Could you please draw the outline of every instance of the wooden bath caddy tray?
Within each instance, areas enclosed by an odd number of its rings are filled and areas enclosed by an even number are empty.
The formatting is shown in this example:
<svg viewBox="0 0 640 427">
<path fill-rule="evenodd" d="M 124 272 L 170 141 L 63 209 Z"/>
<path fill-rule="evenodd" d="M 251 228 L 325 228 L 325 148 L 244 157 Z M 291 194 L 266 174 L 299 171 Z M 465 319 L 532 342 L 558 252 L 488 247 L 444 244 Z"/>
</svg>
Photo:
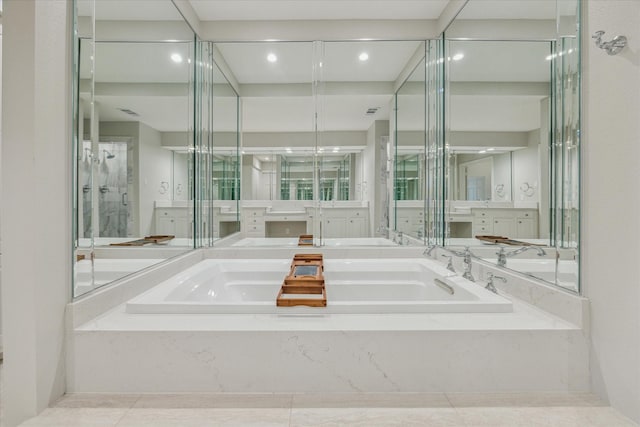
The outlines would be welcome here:
<svg viewBox="0 0 640 427">
<path fill-rule="evenodd" d="M 292 261 L 289 274 L 285 278 L 277 297 L 276 302 L 276 306 L 288 307 L 302 305 L 317 307 L 326 307 L 327 303 L 326 292 L 323 273 L 323 259 L 322 254 L 296 254 Z"/>
<path fill-rule="evenodd" d="M 313 246 L 313 235 L 308 234 L 299 235 L 298 246 Z"/>
<path fill-rule="evenodd" d="M 154 243 L 155 244 L 169 241 L 176 237 L 173 235 L 150 235 L 152 236 L 147 236 L 141 239 L 118 243 L 111 243 L 110 246 L 142 246 L 146 244 Z"/>
<path fill-rule="evenodd" d="M 517 240 L 511 239 L 507 237 L 502 236 L 484 235 L 476 235 L 475 238 L 484 241 L 496 244 L 503 244 L 521 246 L 543 246 L 545 245 L 536 244 Z"/>
</svg>

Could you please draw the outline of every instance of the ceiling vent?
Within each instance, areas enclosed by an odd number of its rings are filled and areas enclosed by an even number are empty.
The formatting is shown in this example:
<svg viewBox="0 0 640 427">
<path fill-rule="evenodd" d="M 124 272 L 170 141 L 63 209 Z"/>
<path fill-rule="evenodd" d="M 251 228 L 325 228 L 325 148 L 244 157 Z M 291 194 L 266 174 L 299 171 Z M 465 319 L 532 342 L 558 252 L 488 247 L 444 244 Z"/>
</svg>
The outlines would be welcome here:
<svg viewBox="0 0 640 427">
<path fill-rule="evenodd" d="M 373 108 L 368 108 L 365 114 L 371 116 L 369 115 L 374 115 L 380 108 L 381 107 L 371 107 Z"/>
<path fill-rule="evenodd" d="M 118 108 L 118 110 L 129 115 L 137 117 L 139 116 L 139 114 L 129 109 L 123 108 Z"/>
</svg>

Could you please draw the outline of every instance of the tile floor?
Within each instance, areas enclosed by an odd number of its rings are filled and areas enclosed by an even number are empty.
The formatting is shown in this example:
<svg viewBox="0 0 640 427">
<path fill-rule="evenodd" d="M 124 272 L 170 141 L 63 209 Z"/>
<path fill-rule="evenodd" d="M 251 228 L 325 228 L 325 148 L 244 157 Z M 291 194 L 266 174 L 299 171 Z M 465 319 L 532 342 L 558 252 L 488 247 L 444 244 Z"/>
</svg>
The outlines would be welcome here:
<svg viewBox="0 0 640 427">
<path fill-rule="evenodd" d="M 571 427 L 631 427 L 635 424 L 590 394 L 534 393 L 469 394 L 465 393 L 372 393 L 364 394 L 178 394 L 152 395 L 72 394 L 63 397 L 52 407 L 21 425 L 26 426 L 94 427 L 101 426 L 169 427 L 216 426 L 365 426 L 395 426 L 514 427 L 518 426 Z"/>
</svg>

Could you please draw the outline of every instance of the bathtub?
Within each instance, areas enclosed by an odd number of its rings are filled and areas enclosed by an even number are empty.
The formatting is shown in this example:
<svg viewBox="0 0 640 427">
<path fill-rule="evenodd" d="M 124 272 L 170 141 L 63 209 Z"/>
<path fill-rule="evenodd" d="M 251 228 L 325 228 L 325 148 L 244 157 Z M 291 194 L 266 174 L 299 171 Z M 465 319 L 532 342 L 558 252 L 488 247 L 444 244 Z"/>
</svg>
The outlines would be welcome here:
<svg viewBox="0 0 640 427">
<path fill-rule="evenodd" d="M 291 259 L 207 259 L 166 280 L 150 290 L 127 302 L 125 310 L 129 313 L 264 313 L 282 315 L 290 314 L 361 313 L 427 313 L 512 312 L 512 305 L 509 300 L 486 290 L 480 285 L 453 274 L 434 261 L 421 258 L 393 259 L 338 259 L 324 258 L 324 275 L 327 294 L 327 307 L 277 307 L 275 303 L 278 292 L 291 263 Z"/>
<path fill-rule="evenodd" d="M 327 238 L 323 240 L 323 246 L 331 247 L 338 246 L 397 246 L 397 244 L 385 238 Z M 298 246 L 299 239 L 297 238 L 245 238 L 233 244 L 232 246 L 250 247 L 269 246 L 287 246 L 294 247 Z"/>
</svg>

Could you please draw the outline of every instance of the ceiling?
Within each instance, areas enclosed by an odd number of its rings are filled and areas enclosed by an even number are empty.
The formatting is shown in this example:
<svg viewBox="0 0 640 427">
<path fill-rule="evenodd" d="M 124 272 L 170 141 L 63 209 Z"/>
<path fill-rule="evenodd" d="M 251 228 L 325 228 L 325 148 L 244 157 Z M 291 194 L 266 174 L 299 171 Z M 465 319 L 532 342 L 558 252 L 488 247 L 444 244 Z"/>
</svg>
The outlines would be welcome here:
<svg viewBox="0 0 640 427">
<path fill-rule="evenodd" d="M 367 130 L 375 119 L 390 119 L 393 91 L 368 83 L 381 83 L 391 88 L 421 45 L 418 41 L 352 41 L 316 43 L 301 42 L 226 43 L 216 44 L 234 78 L 240 85 L 243 104 L 242 116 L 243 130 L 247 132 L 312 131 L 314 112 L 318 110 L 321 130 Z M 175 113 L 192 109 L 188 96 L 176 92 L 176 84 L 188 87 L 193 52 L 189 52 L 188 45 L 179 43 L 96 43 L 96 53 L 96 95 L 102 120 L 139 120 L 160 131 L 183 131 L 189 127 L 187 114 Z M 232 20 L 380 19 L 438 19 L 449 0 L 384 1 L 344 0 L 294 0 L 290 1 L 244 0 L 190 0 L 201 21 Z M 549 82 L 548 43 L 526 42 L 457 41 L 450 44 L 448 67 L 453 82 Z M 529 131 L 539 126 L 539 95 L 499 96 L 462 94 L 452 96 L 450 106 L 451 130 Z M 465 19 L 547 19 L 555 17 L 555 0 L 471 0 L 458 17 Z M 98 0 L 95 11 L 100 20 L 180 20 L 181 16 L 169 0 Z M 423 99 L 409 93 L 404 95 L 403 115 L 399 124 L 406 131 L 423 127 Z M 235 98 L 217 98 L 214 108 L 216 130 L 232 130 L 237 120 L 234 112 Z M 339 92 L 324 93 L 325 85 L 318 86 L 320 96 L 315 104 L 310 94 L 314 73 L 321 82 L 341 83 Z M 132 93 L 109 89 L 122 83 L 132 83 Z M 84 52 L 82 78 L 89 78 L 88 52 Z M 295 85 L 305 88 L 301 93 L 288 93 L 284 85 Z M 251 90 L 249 85 L 261 85 L 267 88 L 260 95 Z M 87 1 L 79 0 L 80 14 L 88 14 Z M 423 67 L 417 67 L 410 80 L 423 76 Z M 136 118 L 123 113 L 120 109 L 131 109 L 140 115 Z M 183 63 L 172 62 L 171 55 L 177 53 L 183 57 Z M 265 60 L 270 52 L 278 56 L 276 63 Z M 465 56 L 456 62 L 449 58 L 459 52 Z M 154 83 L 158 91 L 151 94 L 152 84 L 142 88 L 141 83 Z M 359 61 L 358 56 L 365 51 L 369 57 L 367 61 Z M 378 107 L 376 114 L 366 115 L 366 109 Z M 220 73 L 215 73 L 216 81 L 221 82 Z"/>
<path fill-rule="evenodd" d="M 189 0 L 192 6 L 202 21 L 213 21 L 279 20 L 367 20 L 390 19 L 394 20 L 411 19 L 437 19 L 448 4 L 448 0 L 277 0 L 273 1 L 261 0 Z"/>
</svg>

